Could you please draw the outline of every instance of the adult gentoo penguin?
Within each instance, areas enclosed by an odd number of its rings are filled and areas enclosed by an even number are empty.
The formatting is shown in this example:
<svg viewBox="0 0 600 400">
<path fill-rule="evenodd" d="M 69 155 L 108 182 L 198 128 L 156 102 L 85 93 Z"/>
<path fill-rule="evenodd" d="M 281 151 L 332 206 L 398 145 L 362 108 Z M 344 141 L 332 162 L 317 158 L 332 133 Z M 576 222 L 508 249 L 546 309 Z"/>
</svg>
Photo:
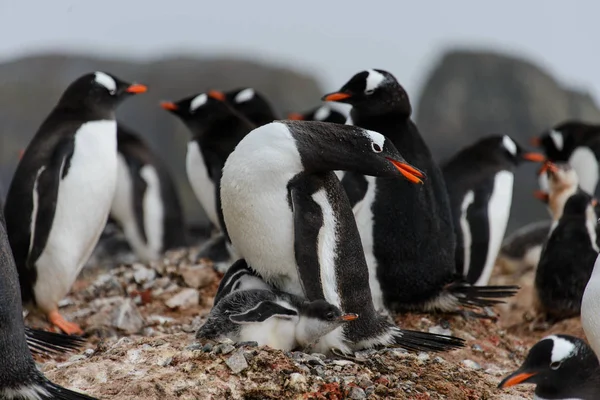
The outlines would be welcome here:
<svg viewBox="0 0 600 400">
<path fill-rule="evenodd" d="M 110 215 L 121 227 L 130 245 L 140 259 L 146 262 L 158 259 L 165 250 L 186 246 L 185 225 L 182 207 L 173 181 L 168 171 L 161 161 L 140 136 L 129 128 L 120 123 L 117 128 L 118 172 L 117 186 L 111 208 Z"/>
<path fill-rule="evenodd" d="M 326 104 L 319 107 L 317 107 L 303 113 L 292 113 L 288 114 L 288 119 L 294 120 L 317 121 L 344 124 L 348 118 L 344 114 L 334 109 Z"/>
<path fill-rule="evenodd" d="M 555 162 L 567 162 L 573 166 L 580 180 L 580 185 L 583 190 L 590 194 L 594 195 L 597 189 L 599 177 L 600 139 L 600 125 L 595 125 L 573 120 L 569 120 L 561 123 L 546 131 L 541 136 L 532 138 L 532 143 L 542 148 L 550 161 Z"/>
<path fill-rule="evenodd" d="M 239 88 L 224 93 L 227 103 L 233 107 L 237 111 L 244 116 L 256 126 L 260 126 L 274 121 L 277 117 L 270 103 L 264 95 L 252 88 Z"/>
<path fill-rule="evenodd" d="M 86 395 L 73 392 L 49 381 L 37 368 L 30 351 L 26 337 L 26 330 L 22 316 L 23 312 L 17 272 L 4 225 L 2 222 L 0 229 L 0 318 L 0 358 L 2 358 L 2 367 L 0 371 L 0 399 L 39 400 L 62 399 L 66 400 L 93 399 Z M 0 219 L 4 219 L 0 211 Z"/>
<path fill-rule="evenodd" d="M 456 241 L 446 186 L 441 171 L 432 158 L 428 148 L 411 118 L 412 109 L 407 93 L 389 72 L 372 69 L 355 74 L 338 92 L 323 96 L 323 100 L 352 104 L 351 117 L 354 125 L 381 133 L 405 154 L 407 162 L 423 170 L 428 178 L 423 185 L 413 185 L 405 180 L 384 177 L 370 178 L 364 195 L 353 207 L 369 269 L 369 279 L 374 305 L 378 309 L 408 310 L 412 309 L 454 311 L 460 303 L 470 306 L 485 306 L 497 303 L 493 298 L 512 296 L 514 287 L 470 287 L 456 271 L 454 258 Z M 343 180 L 350 179 L 351 175 L 347 173 Z"/>
<path fill-rule="evenodd" d="M 585 192 L 581 191 L 572 195 L 566 202 L 562 215 L 552 230 L 543 250 L 536 272 L 534 306 L 539 320 L 544 320 L 552 322 L 579 315 L 582 298 L 586 285 L 591 275 L 598 252 L 596 225 L 597 218 L 593 207 L 595 200 Z"/>
<path fill-rule="evenodd" d="M 82 76 L 69 85 L 53 110 L 43 123 L 27 148 L 12 180 L 5 207 L 7 230 L 18 270 L 24 304 L 34 305 L 46 314 L 50 322 L 68 334 L 82 333 L 80 327 L 64 319 L 58 312 L 57 303 L 68 293 L 80 270 L 91 254 L 106 223 L 115 190 L 117 177 L 117 149 L 115 109 L 127 96 L 147 91 L 144 85 L 126 83 L 104 72 L 96 72 Z"/>
<path fill-rule="evenodd" d="M 418 184 L 424 176 L 420 171 L 405 162 L 393 145 L 381 134 L 352 126 L 306 121 L 281 121 L 265 125 L 254 130 L 241 141 L 226 161 L 221 182 L 221 195 L 224 219 L 233 245 L 238 253 L 263 280 L 280 290 L 312 300 L 323 299 L 340 308 L 343 312 L 360 314 L 359 318 L 325 335 L 316 346 L 317 351 L 326 352 L 335 347 L 343 352 L 380 345 L 396 344 L 410 349 L 443 350 L 463 345 L 461 339 L 420 332 L 401 330 L 376 313 L 372 303 L 368 281 L 368 272 L 354 218 L 346 196 L 333 170 L 354 170 L 362 173 L 406 179 Z M 227 280 L 232 272 L 228 271 L 223 280 Z"/>
<path fill-rule="evenodd" d="M 591 347 L 597 356 L 600 356 L 600 322 L 598 318 L 600 311 L 600 256 L 595 260 L 592 273 L 586 285 L 581 304 L 581 321 L 583 329 Z"/>
<path fill-rule="evenodd" d="M 565 400 L 569 399 L 588 400 L 596 400 L 600 391 L 600 367 L 598 359 L 590 347 L 581 339 L 567 335 L 553 335 L 543 338 L 532 347 L 520 368 L 503 379 L 497 387 L 505 388 L 524 383 L 536 384 L 534 399 L 543 400 Z"/>
<path fill-rule="evenodd" d="M 226 337 L 237 342 L 255 341 L 260 345 L 266 345 L 278 349 L 290 351 L 298 347 L 305 348 L 313 346 L 320 338 L 348 322 L 360 317 L 356 314 L 345 314 L 337 307 L 324 300 L 307 301 L 301 297 L 274 290 L 255 290 L 238 290 L 228 295 L 212 309 L 205 323 L 196 333 L 196 338 L 217 339 Z"/>
<path fill-rule="evenodd" d="M 455 258 L 457 271 L 463 274 L 469 283 L 480 286 L 487 285 L 503 240 L 511 209 L 515 169 L 523 161 L 543 162 L 545 158 L 542 154 L 525 152 L 509 135 L 490 135 L 461 150 L 441 167 L 448 191 L 457 241 Z"/>
</svg>

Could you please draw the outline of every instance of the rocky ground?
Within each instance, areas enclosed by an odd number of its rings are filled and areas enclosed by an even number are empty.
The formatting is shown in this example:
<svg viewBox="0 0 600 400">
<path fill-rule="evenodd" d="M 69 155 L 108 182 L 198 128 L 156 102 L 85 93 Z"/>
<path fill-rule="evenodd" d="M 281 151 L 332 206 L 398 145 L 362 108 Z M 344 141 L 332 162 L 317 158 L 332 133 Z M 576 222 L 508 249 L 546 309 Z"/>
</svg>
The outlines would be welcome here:
<svg viewBox="0 0 600 400">
<path fill-rule="evenodd" d="M 405 328 L 452 334 L 465 339 L 467 344 L 464 349 L 438 354 L 416 354 L 397 349 L 358 352 L 352 359 L 338 358 L 329 359 L 319 354 L 289 353 L 248 344 L 218 343 L 197 343 L 193 335 L 210 310 L 220 277 L 209 263 L 193 262 L 195 251 L 168 252 L 163 261 L 149 265 L 137 264 L 123 265 L 115 268 L 99 267 L 86 269 L 63 304 L 62 313 L 83 327 L 89 337 L 88 345 L 78 353 L 52 359 L 39 359 L 41 370 L 52 380 L 64 386 L 104 399 L 383 399 L 500 399 L 511 400 L 532 398 L 532 387 L 526 386 L 504 391 L 496 388 L 502 376 L 517 368 L 531 346 L 543 336 L 553 333 L 566 333 L 584 337 L 578 319 L 567 320 L 544 331 L 532 330 L 530 316 L 533 273 L 527 272 L 517 277 L 499 274 L 494 278 L 497 283 L 518 283 L 522 288 L 517 296 L 505 305 L 497 307 L 499 321 L 469 320 L 456 316 L 410 314 L 397 317 L 398 324 Z M 46 327 L 43 320 L 31 315 L 27 318 L 29 326 Z"/>
</svg>

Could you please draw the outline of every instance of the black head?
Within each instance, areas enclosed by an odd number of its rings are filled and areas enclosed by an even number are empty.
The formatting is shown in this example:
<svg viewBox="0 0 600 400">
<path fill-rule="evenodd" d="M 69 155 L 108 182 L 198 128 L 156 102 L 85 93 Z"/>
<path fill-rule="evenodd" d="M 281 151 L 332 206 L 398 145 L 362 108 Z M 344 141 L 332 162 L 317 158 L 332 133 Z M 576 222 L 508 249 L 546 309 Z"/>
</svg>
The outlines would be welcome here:
<svg viewBox="0 0 600 400">
<path fill-rule="evenodd" d="M 271 105 L 264 95 L 252 88 L 243 88 L 241 89 L 236 89 L 225 93 L 226 101 L 236 110 L 257 126 L 261 126 L 271 122 L 276 119 L 276 116 Z"/>
<path fill-rule="evenodd" d="M 176 115 L 183 120 L 183 122 L 189 125 L 208 123 L 212 120 L 220 118 L 226 115 L 230 115 L 232 111 L 225 101 L 225 95 L 218 91 L 211 90 L 205 93 L 200 93 L 187 97 L 175 102 L 161 102 L 161 107 Z"/>
<path fill-rule="evenodd" d="M 344 114 L 331 108 L 331 107 L 327 105 L 322 106 L 318 107 L 304 113 L 292 113 L 288 114 L 288 119 L 293 120 L 318 121 L 331 123 L 344 124 L 348 118 Z"/>
<path fill-rule="evenodd" d="M 542 154 L 531 152 L 527 152 L 513 139 L 507 135 L 490 135 L 480 140 L 470 147 L 467 151 L 487 160 L 496 160 L 500 162 L 507 162 L 513 165 L 519 165 L 522 161 L 544 162 L 545 158 Z"/>
<path fill-rule="evenodd" d="M 597 203 L 596 199 L 580 189 L 579 191 L 569 197 L 565 204 L 564 208 L 563 215 L 586 215 L 587 210 L 591 207 L 592 210 L 596 207 Z"/>
<path fill-rule="evenodd" d="M 575 149 L 578 143 L 585 139 L 586 135 L 597 130 L 596 126 L 577 121 L 570 120 L 561 123 L 542 133 L 539 137 L 535 137 L 531 139 L 532 144 L 543 149 L 543 150 L 550 161 L 561 162 L 567 162 Z"/>
<path fill-rule="evenodd" d="M 59 107 L 78 108 L 82 107 L 93 110 L 114 111 L 119 104 L 126 98 L 136 94 L 147 92 L 147 87 L 140 84 L 133 84 L 122 81 L 110 74 L 98 71 L 84 75 L 70 84 L 61 97 L 59 101 Z"/>
<path fill-rule="evenodd" d="M 353 113 L 356 112 L 367 115 L 377 115 L 391 113 L 397 113 L 407 118 L 411 116 L 412 110 L 408 95 L 404 89 L 392 74 L 386 71 L 377 69 L 371 69 L 359 73 L 355 75 L 337 92 L 326 95 L 321 99 L 324 101 L 332 101 L 350 104 L 353 106 Z"/>
<path fill-rule="evenodd" d="M 312 318 L 327 322 L 340 323 L 352 321 L 358 318 L 358 314 L 345 314 L 337 307 L 324 300 L 316 300 L 308 303 L 302 311 L 302 315 L 308 318 Z"/>
<path fill-rule="evenodd" d="M 499 384 L 499 388 L 505 388 L 524 383 L 537 384 L 536 394 L 549 393 L 561 394 L 559 390 L 568 390 L 569 386 L 573 390 L 577 384 L 586 384 L 585 374 L 598 374 L 598 360 L 593 352 L 585 342 L 578 338 L 566 335 L 551 335 L 541 340 L 532 347 L 524 362 L 518 370 L 503 379 Z"/>
<path fill-rule="evenodd" d="M 366 175 L 384 177 L 397 177 L 402 176 L 414 183 L 422 183 L 425 174 L 413 166 L 408 164 L 389 139 L 377 132 L 364 129 L 355 126 L 325 123 L 314 121 L 287 121 L 280 122 L 287 126 L 294 137 L 304 170 L 310 172 L 317 172 L 341 170 L 357 172 Z"/>
</svg>

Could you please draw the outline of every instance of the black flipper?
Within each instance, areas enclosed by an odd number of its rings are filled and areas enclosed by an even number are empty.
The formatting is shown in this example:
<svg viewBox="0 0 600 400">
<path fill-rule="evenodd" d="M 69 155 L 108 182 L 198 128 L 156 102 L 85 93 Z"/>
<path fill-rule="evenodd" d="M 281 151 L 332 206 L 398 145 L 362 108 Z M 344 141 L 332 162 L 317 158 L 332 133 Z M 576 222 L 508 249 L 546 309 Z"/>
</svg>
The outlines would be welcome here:
<svg viewBox="0 0 600 400">
<path fill-rule="evenodd" d="M 464 339 L 456 337 L 416 331 L 401 329 L 398 335 L 396 335 L 395 340 L 397 345 L 408 350 L 416 351 L 435 352 L 447 351 L 450 350 L 464 347 L 465 343 Z"/>
<path fill-rule="evenodd" d="M 270 318 L 275 317 L 290 319 L 298 314 L 295 310 L 284 307 L 272 301 L 262 301 L 255 307 L 243 313 L 230 315 L 229 318 L 232 322 L 240 324 L 263 322 Z"/>
<path fill-rule="evenodd" d="M 78 393 L 60 386 L 47 380 L 42 384 L 43 389 L 45 389 L 48 393 L 48 395 L 40 395 L 39 398 L 43 400 L 99 400 L 86 394 Z"/>
<path fill-rule="evenodd" d="M 30 350 L 34 353 L 52 353 L 56 354 L 65 353 L 80 348 L 85 343 L 85 339 L 81 337 L 50 332 L 25 327 L 25 332 L 28 345 Z"/>
</svg>

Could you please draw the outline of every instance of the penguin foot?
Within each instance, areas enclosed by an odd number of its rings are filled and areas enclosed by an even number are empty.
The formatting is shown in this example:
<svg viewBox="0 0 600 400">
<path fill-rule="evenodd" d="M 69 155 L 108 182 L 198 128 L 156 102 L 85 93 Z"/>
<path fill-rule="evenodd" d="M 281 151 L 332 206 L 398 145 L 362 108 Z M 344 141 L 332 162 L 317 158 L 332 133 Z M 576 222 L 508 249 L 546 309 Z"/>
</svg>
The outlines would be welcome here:
<svg viewBox="0 0 600 400">
<path fill-rule="evenodd" d="M 63 316 L 55 309 L 48 314 L 48 318 L 49 322 L 60 329 L 65 333 L 69 335 L 83 335 L 83 331 L 78 324 L 65 320 Z"/>
</svg>

